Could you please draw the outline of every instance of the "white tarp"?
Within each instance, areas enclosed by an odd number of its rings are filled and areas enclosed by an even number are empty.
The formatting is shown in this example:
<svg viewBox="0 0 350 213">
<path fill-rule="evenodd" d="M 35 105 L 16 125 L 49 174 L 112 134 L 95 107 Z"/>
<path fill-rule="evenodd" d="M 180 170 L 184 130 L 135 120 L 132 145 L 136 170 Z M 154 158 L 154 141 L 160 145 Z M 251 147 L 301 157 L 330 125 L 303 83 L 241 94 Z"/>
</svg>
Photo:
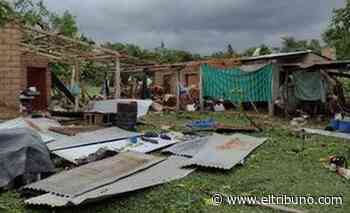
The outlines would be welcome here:
<svg viewBox="0 0 350 213">
<path fill-rule="evenodd" d="M 137 102 L 137 111 L 138 109 L 137 116 L 139 118 L 144 116 L 148 113 L 149 109 L 153 102 L 152 100 L 145 100 L 127 99 L 113 99 L 115 100 L 110 100 L 98 101 L 94 102 L 92 108 L 88 111 L 92 112 L 107 113 L 117 113 L 117 104 L 120 103 L 124 103 Z"/>
</svg>

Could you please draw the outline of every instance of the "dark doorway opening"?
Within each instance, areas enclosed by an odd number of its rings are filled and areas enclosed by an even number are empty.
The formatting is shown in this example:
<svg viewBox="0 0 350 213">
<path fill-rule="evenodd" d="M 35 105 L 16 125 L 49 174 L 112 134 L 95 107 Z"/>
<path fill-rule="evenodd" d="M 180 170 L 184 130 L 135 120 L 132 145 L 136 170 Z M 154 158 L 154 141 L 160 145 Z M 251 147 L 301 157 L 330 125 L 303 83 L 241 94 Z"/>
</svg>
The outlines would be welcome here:
<svg viewBox="0 0 350 213">
<path fill-rule="evenodd" d="M 27 87 L 36 87 L 37 91 L 41 94 L 33 100 L 33 110 L 35 111 L 39 111 L 39 110 L 43 111 L 47 109 L 48 105 L 47 94 L 47 81 L 46 76 L 47 69 L 45 68 L 31 67 L 27 67 Z"/>
</svg>

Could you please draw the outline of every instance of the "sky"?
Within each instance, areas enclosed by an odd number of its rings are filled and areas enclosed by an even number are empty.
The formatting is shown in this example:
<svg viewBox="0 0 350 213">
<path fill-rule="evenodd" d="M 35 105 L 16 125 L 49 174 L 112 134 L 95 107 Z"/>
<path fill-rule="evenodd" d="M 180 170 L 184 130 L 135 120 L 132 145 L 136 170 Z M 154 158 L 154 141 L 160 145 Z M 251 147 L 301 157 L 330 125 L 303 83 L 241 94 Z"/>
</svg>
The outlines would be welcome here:
<svg viewBox="0 0 350 213">
<path fill-rule="evenodd" d="M 144 48 L 150 49 L 159 47 L 163 40 L 166 48 L 180 49 L 206 55 L 214 52 L 226 50 L 229 43 L 237 52 L 252 47 L 257 46 L 263 43 L 274 47 L 279 46 L 283 36 L 292 36 L 298 39 L 319 39 L 329 24 L 333 9 L 344 6 L 346 0 L 171 0 L 48 0 L 44 0 L 49 9 L 58 13 L 68 10 L 76 17 L 80 31 L 97 41 L 123 42 L 136 44 Z"/>
</svg>

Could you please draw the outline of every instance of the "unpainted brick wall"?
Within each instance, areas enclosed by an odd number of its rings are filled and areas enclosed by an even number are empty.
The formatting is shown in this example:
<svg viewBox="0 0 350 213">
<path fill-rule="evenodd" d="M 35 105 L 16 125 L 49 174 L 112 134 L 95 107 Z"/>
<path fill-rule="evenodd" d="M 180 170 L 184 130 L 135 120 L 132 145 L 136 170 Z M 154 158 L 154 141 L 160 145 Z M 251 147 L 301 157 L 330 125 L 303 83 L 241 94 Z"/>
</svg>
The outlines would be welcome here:
<svg viewBox="0 0 350 213">
<path fill-rule="evenodd" d="M 0 27 L 0 105 L 4 106 L 13 107 L 18 107 L 18 95 L 21 88 L 23 77 L 22 67 L 21 62 L 21 51 L 19 46 L 20 40 L 22 35 L 18 26 L 13 24 L 9 24 Z"/>
<path fill-rule="evenodd" d="M 27 86 L 27 67 L 37 67 L 46 68 L 47 72 L 47 87 L 48 101 L 50 96 L 51 86 L 51 74 L 48 68 L 48 59 L 44 57 L 39 56 L 35 54 L 22 51 L 19 45 L 22 37 L 23 36 L 19 25 L 10 23 L 0 27 L 0 106 L 9 107 L 19 109 L 19 101 L 18 97 L 21 90 L 25 89 Z"/>
</svg>

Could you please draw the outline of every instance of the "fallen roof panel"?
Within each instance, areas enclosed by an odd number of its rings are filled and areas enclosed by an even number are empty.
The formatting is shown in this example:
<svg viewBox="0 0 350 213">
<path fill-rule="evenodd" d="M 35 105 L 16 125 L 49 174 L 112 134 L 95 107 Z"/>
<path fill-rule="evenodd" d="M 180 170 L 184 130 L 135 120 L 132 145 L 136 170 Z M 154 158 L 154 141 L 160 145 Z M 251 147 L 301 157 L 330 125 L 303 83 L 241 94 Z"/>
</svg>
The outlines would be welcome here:
<svg viewBox="0 0 350 213">
<path fill-rule="evenodd" d="M 87 164 L 52 176 L 48 178 L 29 185 L 24 188 L 28 189 L 49 192 L 68 197 L 75 197 L 98 188 L 112 183 L 122 178 L 149 167 L 164 160 L 164 158 L 133 152 L 124 152 L 113 157 Z"/>
<path fill-rule="evenodd" d="M 158 144 L 149 143 L 144 141 L 137 137 L 137 143 L 133 143 L 128 139 L 114 141 L 92 145 L 62 150 L 52 152 L 56 155 L 69 161 L 73 163 L 77 163 L 76 160 L 86 157 L 90 154 L 97 152 L 101 148 L 107 149 L 119 152 L 132 151 L 143 153 L 149 153 L 156 150 L 172 145 L 178 142 L 174 135 L 169 134 L 172 140 L 166 140 L 157 138 Z"/>
<path fill-rule="evenodd" d="M 163 150 L 162 153 L 169 153 L 180 156 L 191 157 L 195 156 L 200 150 L 204 147 L 208 140 L 208 137 L 202 137 L 204 138 L 199 138 L 192 140 L 180 143 Z"/>
<path fill-rule="evenodd" d="M 210 167 L 228 170 L 234 167 L 238 163 L 242 161 L 246 156 L 256 148 L 267 140 L 266 138 L 258 138 L 241 134 L 236 134 L 229 136 L 214 134 L 213 136 L 209 137 L 208 141 L 204 147 L 191 159 L 189 159 L 185 166 L 198 165 L 196 166 Z"/>
<path fill-rule="evenodd" d="M 29 128 L 37 132 L 45 143 L 55 140 L 55 139 L 50 133 L 49 128 L 52 127 L 61 127 L 61 125 L 56 121 L 51 119 L 43 118 L 28 118 L 20 117 L 18 118 L 6 121 L 2 123 L 0 123 L 0 129 L 4 129 L 23 128 Z"/>
<path fill-rule="evenodd" d="M 191 173 L 196 169 L 187 169 L 181 168 L 183 164 L 187 161 L 187 158 L 176 156 L 171 156 L 166 160 L 156 165 L 127 177 L 116 182 L 102 187 L 97 189 L 81 195 L 72 199 L 58 196 L 53 194 L 49 193 L 36 197 L 26 200 L 25 203 L 31 205 L 47 205 L 53 207 L 61 207 L 71 205 L 78 205 L 98 201 L 102 199 L 108 198 L 120 194 L 147 188 L 183 178 Z"/>
<path fill-rule="evenodd" d="M 109 127 L 111 128 L 107 128 L 99 130 L 88 132 L 80 133 L 75 136 L 69 137 L 64 137 L 52 142 L 47 144 L 48 147 L 50 151 L 56 151 L 68 149 L 85 146 L 93 144 L 103 143 L 105 142 L 121 140 L 142 135 L 141 133 L 127 131 L 119 128 L 117 127 Z"/>
</svg>

